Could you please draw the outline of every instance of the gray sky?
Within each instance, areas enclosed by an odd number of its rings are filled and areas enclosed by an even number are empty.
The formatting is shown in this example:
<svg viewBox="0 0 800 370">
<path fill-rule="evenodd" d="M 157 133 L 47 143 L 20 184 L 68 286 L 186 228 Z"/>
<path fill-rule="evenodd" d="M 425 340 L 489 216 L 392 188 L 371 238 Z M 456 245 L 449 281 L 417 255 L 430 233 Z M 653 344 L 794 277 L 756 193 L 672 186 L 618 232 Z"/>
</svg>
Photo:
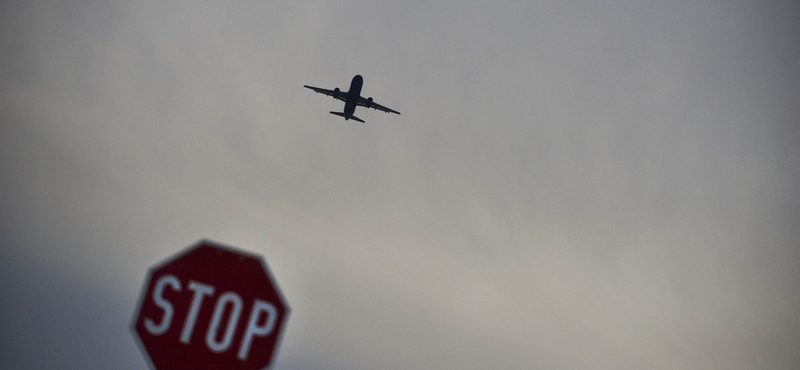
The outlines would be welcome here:
<svg viewBox="0 0 800 370">
<path fill-rule="evenodd" d="M 797 369 L 800 365 L 800 144 L 800 9 L 790 1 L 666 1 L 368 2 L 292 1 L 225 2 L 7 1 L 0 3 L 0 294 L 0 368 L 8 369 L 142 369 L 148 365 L 128 329 L 147 269 L 204 237 L 264 255 L 292 309 L 275 369 Z M 354 74 L 364 75 L 363 95 L 403 113 L 399 116 L 359 109 L 364 125 L 328 114 L 343 104 L 303 88 L 303 84 L 346 90 Z"/>
</svg>

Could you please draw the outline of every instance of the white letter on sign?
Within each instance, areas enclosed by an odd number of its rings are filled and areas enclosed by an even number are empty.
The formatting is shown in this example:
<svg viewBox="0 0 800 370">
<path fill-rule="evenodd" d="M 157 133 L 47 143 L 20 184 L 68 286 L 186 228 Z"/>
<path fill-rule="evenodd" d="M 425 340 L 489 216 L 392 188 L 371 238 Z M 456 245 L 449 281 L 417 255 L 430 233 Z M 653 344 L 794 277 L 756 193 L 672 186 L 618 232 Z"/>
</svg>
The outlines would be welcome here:
<svg viewBox="0 0 800 370">
<path fill-rule="evenodd" d="M 173 314 L 173 306 L 169 301 L 165 300 L 162 294 L 165 285 L 169 284 L 175 292 L 181 290 L 180 282 L 174 275 L 163 275 L 156 283 L 153 293 L 153 298 L 155 305 L 159 306 L 164 312 L 162 319 L 160 324 L 156 325 L 153 320 L 149 318 L 145 319 L 145 327 L 148 332 L 154 335 L 162 335 L 169 329 Z"/>
<path fill-rule="evenodd" d="M 206 336 L 206 343 L 209 349 L 218 353 L 227 350 L 231 343 L 235 328 L 241 312 L 242 304 L 242 299 L 238 294 L 229 291 L 222 294 L 219 298 L 216 305 L 213 317 Z M 226 306 L 229 301 L 232 305 L 231 311 L 225 332 L 221 342 L 216 342 L 215 338 Z"/>
<path fill-rule="evenodd" d="M 238 356 L 239 360 L 246 361 L 252 344 L 252 340 L 254 336 L 266 336 L 271 333 L 274 328 L 277 315 L 277 311 L 274 305 L 268 302 L 262 300 L 256 299 L 248 321 L 247 329 L 242 343 L 238 352 Z M 259 317 L 262 312 L 267 312 L 267 317 L 263 326 L 257 326 L 259 319 Z"/>
<path fill-rule="evenodd" d="M 206 295 L 212 295 L 215 287 L 194 281 L 190 281 L 188 289 L 195 292 L 191 304 L 179 341 L 185 344 L 189 344 L 203 298 Z"/>
</svg>

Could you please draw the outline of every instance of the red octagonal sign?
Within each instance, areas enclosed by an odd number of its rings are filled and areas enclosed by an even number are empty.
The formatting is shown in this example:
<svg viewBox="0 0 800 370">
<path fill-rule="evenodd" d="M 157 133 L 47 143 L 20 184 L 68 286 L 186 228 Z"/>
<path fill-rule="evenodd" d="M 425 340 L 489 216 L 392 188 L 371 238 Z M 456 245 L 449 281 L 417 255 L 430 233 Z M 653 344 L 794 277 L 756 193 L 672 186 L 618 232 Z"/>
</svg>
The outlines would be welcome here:
<svg viewBox="0 0 800 370">
<path fill-rule="evenodd" d="M 133 332 L 155 370 L 178 369 L 266 369 L 273 360 L 289 310 L 262 257 L 206 241 L 202 241 L 178 255 L 150 269 L 133 323 Z"/>
</svg>

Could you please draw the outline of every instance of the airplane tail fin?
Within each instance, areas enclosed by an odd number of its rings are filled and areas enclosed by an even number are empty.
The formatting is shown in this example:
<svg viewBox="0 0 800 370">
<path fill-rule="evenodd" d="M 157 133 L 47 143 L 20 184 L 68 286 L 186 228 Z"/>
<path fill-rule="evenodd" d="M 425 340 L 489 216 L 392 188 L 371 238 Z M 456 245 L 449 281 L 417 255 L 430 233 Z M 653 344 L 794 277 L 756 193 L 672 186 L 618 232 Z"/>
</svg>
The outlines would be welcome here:
<svg viewBox="0 0 800 370">
<path fill-rule="evenodd" d="M 347 120 L 348 118 L 346 117 L 345 117 L 344 113 L 340 112 L 330 111 L 330 113 L 335 115 L 343 117 Z M 364 121 L 359 118 L 355 116 L 350 116 L 349 118 L 362 123 L 365 123 L 365 121 Z"/>
</svg>

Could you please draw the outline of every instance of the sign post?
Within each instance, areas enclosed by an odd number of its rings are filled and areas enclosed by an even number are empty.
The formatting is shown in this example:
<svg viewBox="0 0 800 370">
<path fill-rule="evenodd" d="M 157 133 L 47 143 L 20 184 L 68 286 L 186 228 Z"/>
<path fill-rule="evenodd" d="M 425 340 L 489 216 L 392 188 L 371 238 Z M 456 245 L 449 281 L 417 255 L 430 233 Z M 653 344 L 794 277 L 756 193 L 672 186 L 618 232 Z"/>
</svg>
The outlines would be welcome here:
<svg viewBox="0 0 800 370">
<path fill-rule="evenodd" d="M 282 296 L 262 257 L 203 240 L 175 256 L 151 268 L 147 276 L 132 325 L 133 333 L 153 368 L 157 370 L 184 369 L 266 369 L 273 362 L 283 328 L 289 313 L 289 308 Z"/>
</svg>

